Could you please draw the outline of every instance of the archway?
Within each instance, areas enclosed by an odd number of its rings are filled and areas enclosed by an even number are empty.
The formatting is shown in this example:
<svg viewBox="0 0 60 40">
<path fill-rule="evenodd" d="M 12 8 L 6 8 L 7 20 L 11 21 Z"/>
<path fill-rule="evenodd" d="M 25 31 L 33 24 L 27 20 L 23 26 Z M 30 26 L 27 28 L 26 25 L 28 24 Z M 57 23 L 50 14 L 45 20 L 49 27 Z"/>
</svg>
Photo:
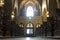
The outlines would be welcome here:
<svg viewBox="0 0 60 40">
<path fill-rule="evenodd" d="M 34 34 L 34 28 L 32 27 L 34 27 L 32 23 L 28 23 L 26 26 L 26 35 L 31 36 Z"/>
</svg>

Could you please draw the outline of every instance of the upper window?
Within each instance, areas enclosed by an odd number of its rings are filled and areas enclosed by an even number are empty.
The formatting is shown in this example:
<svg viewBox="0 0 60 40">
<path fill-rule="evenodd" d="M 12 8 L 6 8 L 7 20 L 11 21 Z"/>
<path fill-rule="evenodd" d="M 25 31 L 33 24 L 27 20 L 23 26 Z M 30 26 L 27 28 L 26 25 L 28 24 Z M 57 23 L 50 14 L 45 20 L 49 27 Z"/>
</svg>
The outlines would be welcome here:
<svg viewBox="0 0 60 40">
<path fill-rule="evenodd" d="M 33 17 L 34 15 L 34 11 L 32 6 L 28 6 L 27 8 L 26 15 L 28 17 Z"/>
</svg>

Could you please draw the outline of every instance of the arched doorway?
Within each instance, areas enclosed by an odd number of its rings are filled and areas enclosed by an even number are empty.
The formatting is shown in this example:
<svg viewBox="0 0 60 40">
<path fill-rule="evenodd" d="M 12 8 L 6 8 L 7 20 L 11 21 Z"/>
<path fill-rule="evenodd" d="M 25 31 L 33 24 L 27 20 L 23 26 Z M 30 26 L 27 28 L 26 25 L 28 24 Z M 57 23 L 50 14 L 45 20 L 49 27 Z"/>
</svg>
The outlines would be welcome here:
<svg viewBox="0 0 60 40">
<path fill-rule="evenodd" d="M 38 36 L 40 36 L 40 31 L 41 33 L 40 27 L 41 29 L 41 25 L 42 24 L 38 23 L 36 25 L 35 35 Z"/>
<path fill-rule="evenodd" d="M 26 36 L 33 36 L 34 34 L 34 27 L 32 23 L 28 23 L 26 26 Z"/>
<path fill-rule="evenodd" d="M 20 28 L 19 32 L 20 30 L 20 35 L 23 36 L 24 36 L 24 24 L 22 23 L 19 24 L 19 30 Z"/>
</svg>

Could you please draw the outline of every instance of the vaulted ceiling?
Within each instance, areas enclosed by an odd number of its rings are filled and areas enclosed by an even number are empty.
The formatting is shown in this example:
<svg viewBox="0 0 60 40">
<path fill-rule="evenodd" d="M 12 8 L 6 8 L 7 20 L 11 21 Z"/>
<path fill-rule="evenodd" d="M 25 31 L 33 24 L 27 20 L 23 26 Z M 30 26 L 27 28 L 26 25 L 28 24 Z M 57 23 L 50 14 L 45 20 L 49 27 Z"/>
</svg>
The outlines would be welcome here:
<svg viewBox="0 0 60 40">
<path fill-rule="evenodd" d="M 22 3 L 23 6 L 25 4 L 25 2 L 32 1 L 36 3 L 39 3 L 40 5 L 42 5 L 42 0 L 18 0 L 18 5 L 20 5 Z M 23 2 L 23 3 L 22 3 Z"/>
<path fill-rule="evenodd" d="M 19 7 L 25 6 L 31 4 L 36 5 L 40 5 L 40 3 L 36 0 L 23 0 L 19 5 L 21 6 Z"/>
</svg>

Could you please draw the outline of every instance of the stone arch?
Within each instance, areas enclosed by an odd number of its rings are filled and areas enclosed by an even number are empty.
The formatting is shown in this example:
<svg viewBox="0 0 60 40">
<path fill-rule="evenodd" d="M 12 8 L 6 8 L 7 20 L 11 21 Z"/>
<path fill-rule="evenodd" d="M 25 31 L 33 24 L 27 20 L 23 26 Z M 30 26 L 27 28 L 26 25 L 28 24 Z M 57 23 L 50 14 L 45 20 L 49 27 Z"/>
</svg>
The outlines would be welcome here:
<svg viewBox="0 0 60 40">
<path fill-rule="evenodd" d="M 25 6 L 31 4 L 35 6 L 36 6 L 36 7 L 38 10 L 39 14 L 42 13 L 41 10 L 41 6 L 37 0 L 24 0 L 20 3 L 19 10 L 19 14 L 22 12 L 22 8 L 23 10 Z"/>
<path fill-rule="evenodd" d="M 14 0 L 13 8 L 14 6 L 13 10 L 15 11 L 16 9 L 16 16 L 18 16 L 18 0 Z"/>
<path fill-rule="evenodd" d="M 39 23 L 38 23 L 36 24 L 36 28 L 38 28 L 42 25 Z"/>
<path fill-rule="evenodd" d="M 36 4 L 40 6 L 41 7 L 38 1 L 36 0 L 23 0 L 20 4 L 20 8 L 26 4 L 26 3 L 31 2 L 34 4 Z"/>
<path fill-rule="evenodd" d="M 30 22 L 26 24 L 26 26 L 27 28 L 32 27 L 33 29 L 34 25 L 32 22 Z"/>
<path fill-rule="evenodd" d="M 23 28 L 25 26 L 23 25 L 25 24 L 21 23 L 18 25 Z"/>
</svg>

